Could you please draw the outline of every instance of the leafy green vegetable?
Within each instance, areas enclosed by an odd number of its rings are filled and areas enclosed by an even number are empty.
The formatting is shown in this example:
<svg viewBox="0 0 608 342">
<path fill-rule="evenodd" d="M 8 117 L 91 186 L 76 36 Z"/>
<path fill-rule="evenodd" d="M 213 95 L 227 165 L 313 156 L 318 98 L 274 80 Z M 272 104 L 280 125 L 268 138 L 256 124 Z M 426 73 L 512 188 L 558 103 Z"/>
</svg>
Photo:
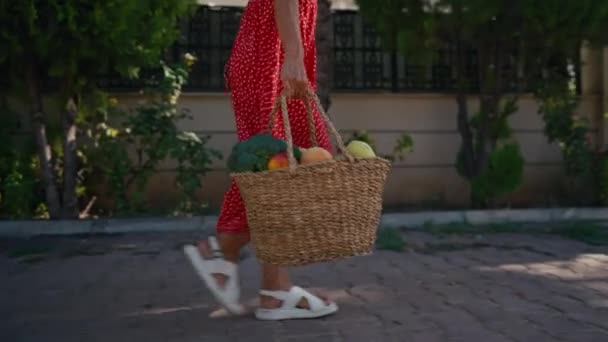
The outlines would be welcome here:
<svg viewBox="0 0 608 342">
<path fill-rule="evenodd" d="M 275 138 L 268 134 L 258 134 L 247 140 L 241 141 L 234 146 L 228 160 L 228 167 L 231 172 L 258 172 L 267 170 L 267 165 L 270 159 L 275 155 L 287 151 L 287 143 L 280 139 Z M 294 155 L 298 161 L 301 156 L 301 151 L 294 147 Z"/>
</svg>

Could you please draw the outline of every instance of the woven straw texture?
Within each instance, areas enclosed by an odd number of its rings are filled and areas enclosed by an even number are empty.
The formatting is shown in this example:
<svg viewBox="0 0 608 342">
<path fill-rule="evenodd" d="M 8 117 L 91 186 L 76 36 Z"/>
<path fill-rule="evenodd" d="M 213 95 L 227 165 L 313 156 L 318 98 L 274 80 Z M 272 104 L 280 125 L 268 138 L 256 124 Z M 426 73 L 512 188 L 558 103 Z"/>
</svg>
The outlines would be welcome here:
<svg viewBox="0 0 608 342">
<path fill-rule="evenodd" d="M 373 250 L 382 207 L 382 196 L 385 182 L 391 167 L 389 162 L 381 158 L 355 160 L 348 154 L 340 137 L 332 123 L 322 109 L 316 96 L 311 93 L 311 97 L 323 116 L 330 131 L 335 138 L 346 159 L 341 161 L 332 160 L 315 164 L 297 165 L 293 153 L 289 153 L 290 168 L 254 173 L 242 173 L 232 174 L 239 188 L 246 207 L 248 221 L 257 257 L 264 263 L 285 266 L 298 266 L 362 255 L 370 254 Z M 292 143 L 286 108 L 286 100 L 282 97 L 277 101 L 280 105 L 290 152 Z M 270 116 L 272 121 L 279 105 Z"/>
</svg>

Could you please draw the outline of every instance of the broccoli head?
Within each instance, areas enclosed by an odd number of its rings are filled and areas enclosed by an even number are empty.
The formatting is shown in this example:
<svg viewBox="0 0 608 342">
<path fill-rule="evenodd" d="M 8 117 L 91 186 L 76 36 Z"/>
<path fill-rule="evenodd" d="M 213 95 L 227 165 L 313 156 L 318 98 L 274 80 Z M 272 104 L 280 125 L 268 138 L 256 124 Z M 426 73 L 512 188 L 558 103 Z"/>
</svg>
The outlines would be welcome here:
<svg viewBox="0 0 608 342">
<path fill-rule="evenodd" d="M 258 172 L 266 170 L 268 162 L 275 155 L 287 151 L 287 143 L 268 134 L 259 134 L 240 142 L 235 145 L 228 160 L 228 167 L 231 172 Z M 301 152 L 298 148 L 294 148 L 294 156 L 299 160 L 301 156 Z"/>
</svg>

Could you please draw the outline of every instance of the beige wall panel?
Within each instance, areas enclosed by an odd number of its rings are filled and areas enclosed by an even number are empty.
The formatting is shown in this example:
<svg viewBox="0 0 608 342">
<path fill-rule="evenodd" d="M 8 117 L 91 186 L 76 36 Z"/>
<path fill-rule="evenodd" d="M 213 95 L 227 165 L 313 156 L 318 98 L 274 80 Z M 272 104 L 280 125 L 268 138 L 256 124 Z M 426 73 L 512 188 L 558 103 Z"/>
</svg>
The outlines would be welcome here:
<svg viewBox="0 0 608 342">
<path fill-rule="evenodd" d="M 402 208 L 410 206 L 423 206 L 427 207 L 452 208 L 464 207 L 468 205 L 469 195 L 468 185 L 457 173 L 453 167 L 397 167 L 392 170 L 386 185 L 384 196 L 387 208 Z M 525 168 L 523 187 L 515 193 L 500 200 L 503 205 L 520 206 L 544 206 L 554 204 L 559 197 L 562 190 L 563 171 L 561 165 L 552 166 L 540 165 L 536 166 L 532 165 Z M 162 172 L 153 177 L 147 192 L 150 203 L 153 207 L 169 207 L 176 204 L 178 200 L 177 190 L 174 185 L 174 172 Z M 213 171 L 203 178 L 203 188 L 200 193 L 201 202 L 209 203 L 211 209 L 216 210 L 221 204 L 222 197 L 230 185 L 229 175 L 223 171 Z"/>
</svg>

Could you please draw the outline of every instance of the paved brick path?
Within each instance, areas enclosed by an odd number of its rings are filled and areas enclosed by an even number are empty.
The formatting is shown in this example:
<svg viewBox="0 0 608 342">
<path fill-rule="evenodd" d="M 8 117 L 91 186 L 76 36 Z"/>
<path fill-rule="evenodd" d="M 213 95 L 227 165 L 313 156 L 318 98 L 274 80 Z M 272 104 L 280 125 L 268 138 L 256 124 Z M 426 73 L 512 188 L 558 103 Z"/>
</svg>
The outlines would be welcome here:
<svg viewBox="0 0 608 342">
<path fill-rule="evenodd" d="M 373 256 L 298 269 L 293 274 L 300 285 L 324 287 L 340 303 L 341 311 L 337 316 L 321 320 L 282 322 L 258 322 L 250 318 L 209 318 L 213 302 L 182 256 L 179 246 L 194 237 L 188 234 L 140 235 L 86 239 L 41 239 L 30 241 L 0 241 L 0 341 L 105 341 L 203 341 L 320 341 L 370 342 L 375 341 L 480 341 L 608 341 L 608 253 L 606 249 L 551 237 L 534 237 L 515 235 L 439 238 L 419 233 L 406 235 L 411 249 L 406 253 L 379 252 Z M 246 300 L 254 298 L 258 282 L 257 267 L 251 257 L 243 262 L 242 275 Z M 45 254 L 37 262 L 20 260 L 16 254 L 28 254 L 33 246 Z"/>
</svg>

